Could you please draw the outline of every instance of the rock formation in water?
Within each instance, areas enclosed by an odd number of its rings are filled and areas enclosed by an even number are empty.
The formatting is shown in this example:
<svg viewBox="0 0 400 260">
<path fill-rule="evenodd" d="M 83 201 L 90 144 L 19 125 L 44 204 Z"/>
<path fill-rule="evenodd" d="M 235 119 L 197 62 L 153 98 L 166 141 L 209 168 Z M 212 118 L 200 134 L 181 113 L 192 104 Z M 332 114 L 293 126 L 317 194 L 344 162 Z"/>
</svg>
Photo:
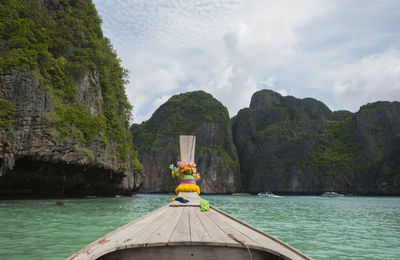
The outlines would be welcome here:
<svg viewBox="0 0 400 260">
<path fill-rule="evenodd" d="M 377 194 L 395 195 L 400 193 L 400 102 L 377 102 L 363 106 L 356 114 L 346 111 L 332 111 L 320 101 L 310 98 L 300 99 L 289 96 L 284 97 L 270 90 L 262 90 L 254 94 L 249 108 L 242 109 L 228 124 L 228 115 L 225 108 L 209 94 L 199 91 L 174 96 L 154 113 L 150 120 L 139 125 L 134 125 L 132 129 L 147 179 L 141 192 L 170 192 L 176 187 L 177 181 L 171 178 L 167 166 L 179 159 L 178 135 L 183 134 L 193 134 L 197 136 L 196 156 L 200 171 L 203 175 L 200 186 L 203 193 L 226 193 L 238 190 L 245 192 L 273 191 L 280 193 L 305 194 L 320 194 L 325 191 L 338 191 L 344 193 L 379 195 Z"/>
<path fill-rule="evenodd" d="M 254 94 L 249 108 L 242 109 L 232 120 L 232 127 L 234 142 L 237 148 L 240 165 L 242 190 L 249 192 L 255 192 L 271 190 L 277 192 L 317 194 L 327 190 L 360 194 L 400 194 L 400 173 L 399 169 L 400 161 L 400 102 L 378 102 L 361 107 L 357 113 L 352 113 L 348 111 L 338 111 L 332 112 L 321 102 L 311 98 L 299 99 L 289 96 L 284 97 L 279 94 L 269 90 L 262 90 Z"/>
<path fill-rule="evenodd" d="M 140 191 L 147 192 L 173 192 L 178 184 L 178 180 L 172 178 L 168 165 L 176 163 L 180 156 L 179 151 L 179 135 L 196 135 L 196 147 L 195 156 L 198 170 L 201 174 L 201 179 L 198 183 L 202 193 L 232 193 L 239 189 L 239 165 L 236 150 L 232 141 L 230 121 L 227 109 L 209 94 L 202 91 L 196 91 L 173 96 L 156 111 L 149 120 L 139 125 L 133 125 L 132 129 L 135 145 L 137 146 L 147 179 Z"/>
<path fill-rule="evenodd" d="M 121 66 L 108 40 L 103 37 L 97 12 L 91 0 L 65 1 L 52 0 L 30 1 L 9 0 L 1 3 L 0 51 L 1 55 L 0 66 L 0 197 L 25 197 L 103 195 L 128 194 L 139 189 L 145 178 L 135 150 L 132 144 L 128 123 L 131 107 L 127 100 L 124 89 L 125 71 Z"/>
</svg>

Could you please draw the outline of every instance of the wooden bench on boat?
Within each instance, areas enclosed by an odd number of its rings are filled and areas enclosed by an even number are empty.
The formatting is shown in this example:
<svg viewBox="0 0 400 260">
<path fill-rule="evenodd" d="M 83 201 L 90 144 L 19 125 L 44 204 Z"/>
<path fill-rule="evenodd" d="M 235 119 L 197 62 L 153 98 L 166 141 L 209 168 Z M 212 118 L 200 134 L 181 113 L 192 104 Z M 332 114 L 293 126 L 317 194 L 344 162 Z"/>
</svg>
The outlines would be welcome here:
<svg viewBox="0 0 400 260">
<path fill-rule="evenodd" d="M 184 196 L 189 200 L 188 204 L 175 201 L 114 231 L 95 241 L 70 257 L 69 260 L 88 259 L 143 259 L 148 260 L 152 259 L 163 260 L 186 259 L 312 259 L 304 254 L 274 237 L 237 219 L 211 205 L 209 211 L 202 212 L 200 208 L 200 200 L 196 192 L 180 192 L 178 196 Z M 190 156 L 194 159 L 194 149 L 191 149 Z M 189 157 L 182 154 L 182 158 Z M 181 153 L 182 149 L 182 137 L 181 139 Z"/>
</svg>

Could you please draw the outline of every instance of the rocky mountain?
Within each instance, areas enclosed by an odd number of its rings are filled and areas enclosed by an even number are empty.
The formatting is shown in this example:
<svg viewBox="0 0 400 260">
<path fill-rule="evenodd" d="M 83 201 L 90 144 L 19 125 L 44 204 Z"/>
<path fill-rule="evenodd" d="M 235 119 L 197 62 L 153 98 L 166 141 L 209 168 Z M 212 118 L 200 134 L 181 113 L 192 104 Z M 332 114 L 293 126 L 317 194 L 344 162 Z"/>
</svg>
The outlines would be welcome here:
<svg viewBox="0 0 400 260">
<path fill-rule="evenodd" d="M 132 129 L 135 145 L 139 149 L 139 153 L 147 179 L 140 191 L 147 192 L 173 192 L 178 184 L 178 180 L 172 178 L 168 166 L 180 159 L 179 148 L 179 135 L 196 135 L 196 143 L 195 157 L 198 170 L 201 174 L 201 179 L 198 183 L 202 193 L 231 193 L 239 190 L 239 165 L 236 150 L 232 140 L 230 121 L 227 109 L 217 100 L 207 93 L 202 91 L 196 91 L 173 96 L 165 103 L 158 108 L 149 120 L 139 125 L 133 125 Z"/>
<path fill-rule="evenodd" d="M 131 141 L 132 137 L 128 128 L 131 106 L 127 100 L 124 88 L 126 72 L 122 67 L 108 40 L 103 36 L 100 25 L 101 21 L 91 0 L 49 0 L 31 1 L 9 0 L 0 3 L 0 149 L 0 197 L 25 197 L 103 195 L 129 194 L 139 189 L 145 178 L 136 152 Z"/>
<path fill-rule="evenodd" d="M 400 161 L 400 102 L 378 102 L 361 107 L 357 113 L 352 113 L 348 111 L 338 111 L 332 112 L 321 102 L 311 98 L 299 99 L 289 96 L 284 97 L 270 90 L 262 90 L 253 95 L 249 108 L 242 109 L 232 120 L 233 139 L 237 149 L 240 165 L 242 191 L 256 192 L 269 190 L 284 193 L 296 193 L 319 194 L 324 191 L 331 190 L 345 193 L 366 194 L 400 194 L 400 173 L 399 169 Z"/>
<path fill-rule="evenodd" d="M 241 110 L 229 121 L 226 108 L 209 94 L 199 91 L 174 96 L 159 108 L 147 122 L 131 127 L 147 179 L 141 192 L 171 192 L 177 185 L 177 181 L 171 178 L 167 165 L 179 160 L 178 135 L 183 134 L 192 134 L 197 136 L 196 161 L 203 176 L 199 184 L 203 193 L 229 193 L 235 191 L 256 193 L 262 191 L 297 194 L 320 194 L 325 191 L 336 191 L 344 193 L 380 195 L 400 195 L 400 102 L 377 102 L 363 106 L 355 113 L 347 111 L 332 111 L 320 101 L 310 98 L 300 99 L 290 96 L 283 96 L 270 90 L 263 90 L 254 93 L 249 107 Z"/>
</svg>

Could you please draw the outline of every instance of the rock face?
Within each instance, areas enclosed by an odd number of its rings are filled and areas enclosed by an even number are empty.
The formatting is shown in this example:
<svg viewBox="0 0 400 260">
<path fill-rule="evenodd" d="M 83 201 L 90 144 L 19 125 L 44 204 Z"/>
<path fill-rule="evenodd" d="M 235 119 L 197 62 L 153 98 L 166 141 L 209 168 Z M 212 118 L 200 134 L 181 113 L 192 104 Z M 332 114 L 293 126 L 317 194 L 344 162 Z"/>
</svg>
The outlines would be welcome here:
<svg viewBox="0 0 400 260">
<path fill-rule="evenodd" d="M 238 179 L 239 175 L 239 165 L 235 147 L 232 140 L 229 116 L 226 108 L 209 94 L 202 91 L 197 91 L 173 96 L 157 110 L 149 120 L 139 125 L 133 125 L 132 129 L 135 145 L 137 146 L 147 179 L 140 191 L 147 192 L 173 192 L 178 184 L 178 180 L 172 178 L 168 166 L 175 163 L 180 159 L 179 148 L 179 135 L 196 135 L 196 148 L 195 155 L 197 168 L 201 175 L 201 179 L 198 183 L 202 193 L 232 193 L 239 189 Z"/>
<path fill-rule="evenodd" d="M 323 183 L 316 183 L 304 162 L 308 161 L 307 154 L 313 151 L 317 144 L 316 136 L 318 130 L 323 127 L 324 120 L 332 112 L 322 103 L 313 99 L 300 100 L 293 97 L 283 97 L 279 94 L 269 90 L 263 90 L 254 94 L 249 108 L 240 110 L 237 116 L 233 120 L 232 126 L 234 139 L 238 152 L 241 168 L 242 186 L 245 191 L 253 192 L 266 191 L 289 191 L 293 192 L 306 190 L 310 192 L 324 190 Z"/>
<path fill-rule="evenodd" d="M 46 52 L 47 57 L 39 59 L 30 67 L 26 67 L 24 63 L 12 63 L 4 65 L 0 68 L 0 120 L 7 123 L 0 124 L 0 197 L 50 197 L 96 195 L 112 196 L 116 194 L 129 194 L 139 189 L 145 180 L 133 148 L 123 145 L 130 142 L 130 134 L 127 125 L 127 107 L 121 102 L 119 111 L 112 106 L 115 98 L 125 97 L 122 76 L 115 83 L 114 92 L 110 95 L 110 88 L 105 81 L 110 79 L 102 68 L 101 61 L 94 61 L 90 68 L 81 67 L 78 74 L 69 74 L 79 63 L 73 63 L 73 59 L 78 59 L 71 54 L 79 51 L 84 44 L 82 39 L 81 46 L 75 46 L 70 50 L 62 49 L 60 53 L 47 47 L 39 51 Z M 78 23 L 83 16 L 96 28 L 100 27 L 94 7 L 89 1 L 78 1 L 58 3 L 58 1 L 42 1 L 29 6 L 18 6 L 21 15 L 27 17 L 19 20 L 33 19 L 30 23 L 33 28 L 41 22 L 43 27 L 48 25 L 45 19 L 49 19 L 56 23 L 61 23 L 66 8 L 80 8 L 81 17 L 75 17 Z M 1 46 L 5 48 L 6 58 L 11 57 L 12 48 L 8 47 L 8 40 L 14 37 L 25 37 L 12 32 L 7 39 L 1 39 Z M 100 36 L 85 40 L 89 43 L 96 40 L 100 42 L 105 40 Z M 118 61 L 114 62 L 115 69 L 121 71 Z M 37 18 L 35 11 L 41 10 L 42 17 Z M 110 47 L 103 55 L 113 55 Z M 10 3 L 8 9 L 17 8 Z M 113 133 L 107 129 L 117 129 Z M 86 47 L 86 51 L 94 51 Z M 61 40 L 54 35 L 55 40 Z M 89 5 L 82 6 L 82 2 Z M 52 32 L 49 26 L 48 33 Z M 59 56 L 61 52 L 65 56 Z M 29 1 L 23 3 L 28 5 Z"/>
<path fill-rule="evenodd" d="M 356 114 L 346 111 L 332 111 L 320 101 L 310 98 L 300 99 L 289 96 L 284 97 L 270 90 L 262 90 L 253 95 L 249 108 L 241 109 L 229 125 L 227 111 L 220 103 L 205 92 L 193 92 L 174 96 L 159 108 L 147 122 L 132 127 L 135 143 L 138 148 L 147 178 L 141 191 L 146 192 L 172 192 L 177 185 L 177 180 L 172 179 L 167 165 L 179 160 L 178 135 L 183 134 L 197 135 L 196 160 L 202 179 L 199 184 L 203 193 L 228 193 L 236 191 L 256 193 L 262 191 L 296 194 L 320 194 L 325 191 L 369 195 L 400 195 L 400 102 L 377 102 L 363 106 Z"/>
<path fill-rule="evenodd" d="M 354 114 L 348 111 L 331 112 L 323 103 L 310 98 L 300 99 L 288 96 L 284 97 L 270 90 L 262 90 L 254 94 L 249 108 L 242 109 L 232 120 L 232 127 L 234 142 L 237 148 L 240 163 L 242 190 L 247 192 L 272 191 L 284 193 L 296 193 L 319 194 L 323 191 L 330 190 L 347 193 L 368 194 L 400 194 L 400 187 L 398 165 L 400 161 L 396 152 L 399 148 L 400 120 L 398 102 L 379 102 L 362 107 L 359 112 Z"/>
<path fill-rule="evenodd" d="M 144 181 L 144 175 L 140 172 L 134 172 L 131 165 L 127 168 L 120 159 L 116 158 L 107 146 L 100 138 L 95 138 L 87 148 L 81 141 L 72 139 L 64 139 L 59 136 L 54 136 L 55 129 L 43 122 L 43 115 L 52 111 L 50 94 L 40 90 L 39 81 L 28 72 L 23 72 L 13 70 L 0 73 L 0 98 L 9 101 L 17 106 L 10 131 L 3 131 L 0 145 L 0 197 L 50 197 L 95 195 L 108 196 L 119 194 L 128 194 L 138 189 Z M 82 80 L 77 86 L 77 94 L 88 96 L 93 95 L 87 85 L 87 81 Z M 81 102 L 89 108 L 94 106 L 93 102 Z M 94 113 L 102 113 L 95 109 Z"/>
<path fill-rule="evenodd" d="M 376 102 L 361 107 L 359 111 L 355 114 L 356 134 L 357 140 L 361 147 L 362 164 L 358 173 L 359 184 L 355 189 L 361 193 L 372 193 L 396 195 L 400 194 L 400 102 Z"/>
</svg>

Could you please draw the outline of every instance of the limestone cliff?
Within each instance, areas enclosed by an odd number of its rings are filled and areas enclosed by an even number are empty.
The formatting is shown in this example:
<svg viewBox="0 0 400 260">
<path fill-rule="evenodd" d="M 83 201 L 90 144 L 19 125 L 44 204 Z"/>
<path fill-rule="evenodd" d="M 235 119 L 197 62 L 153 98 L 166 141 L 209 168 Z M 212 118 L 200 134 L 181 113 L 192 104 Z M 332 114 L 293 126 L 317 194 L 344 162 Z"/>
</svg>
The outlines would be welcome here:
<svg viewBox="0 0 400 260">
<path fill-rule="evenodd" d="M 131 107 L 127 101 L 124 90 L 124 72 L 109 42 L 102 35 L 99 18 L 93 4 L 88 0 L 72 1 L 19 1 L 11 0 L 1 4 L 2 15 L 1 26 L 0 46 L 1 50 L 0 79 L 0 197 L 28 197 L 102 195 L 129 194 L 138 189 L 145 180 L 135 150 L 131 144 L 131 136 L 127 126 Z"/>
<path fill-rule="evenodd" d="M 361 107 L 360 111 L 354 114 L 348 111 L 340 111 L 332 112 L 323 103 L 311 98 L 299 99 L 290 96 L 284 97 L 270 90 L 262 90 L 254 94 L 249 108 L 242 109 L 232 120 L 232 127 L 234 142 L 237 148 L 240 163 L 242 191 L 256 192 L 269 190 L 279 192 L 318 194 L 327 190 L 332 190 L 346 193 L 369 194 L 400 194 L 398 163 L 400 162 L 398 154 L 400 139 L 400 129 L 399 102 L 379 102 Z"/>
<path fill-rule="evenodd" d="M 173 96 L 155 112 L 149 120 L 139 125 L 133 125 L 132 130 L 135 144 L 138 148 L 141 159 L 147 179 L 140 191 L 147 192 L 173 192 L 178 184 L 177 180 L 172 178 L 168 166 L 179 159 L 179 135 L 196 135 L 196 147 L 195 156 L 198 170 L 201 174 L 201 179 L 198 183 L 202 193 L 231 193 L 239 189 L 238 183 L 239 169 L 237 154 L 232 141 L 231 130 L 228 112 L 226 108 L 209 94 L 202 91 L 196 91 Z"/>
<path fill-rule="evenodd" d="M 355 114 L 355 119 L 356 129 L 355 134 L 360 145 L 361 149 L 361 156 L 363 159 L 363 163 L 358 174 L 358 184 L 355 189 L 361 193 L 400 194 L 400 102 L 376 102 L 361 107 L 359 111 Z"/>
</svg>

